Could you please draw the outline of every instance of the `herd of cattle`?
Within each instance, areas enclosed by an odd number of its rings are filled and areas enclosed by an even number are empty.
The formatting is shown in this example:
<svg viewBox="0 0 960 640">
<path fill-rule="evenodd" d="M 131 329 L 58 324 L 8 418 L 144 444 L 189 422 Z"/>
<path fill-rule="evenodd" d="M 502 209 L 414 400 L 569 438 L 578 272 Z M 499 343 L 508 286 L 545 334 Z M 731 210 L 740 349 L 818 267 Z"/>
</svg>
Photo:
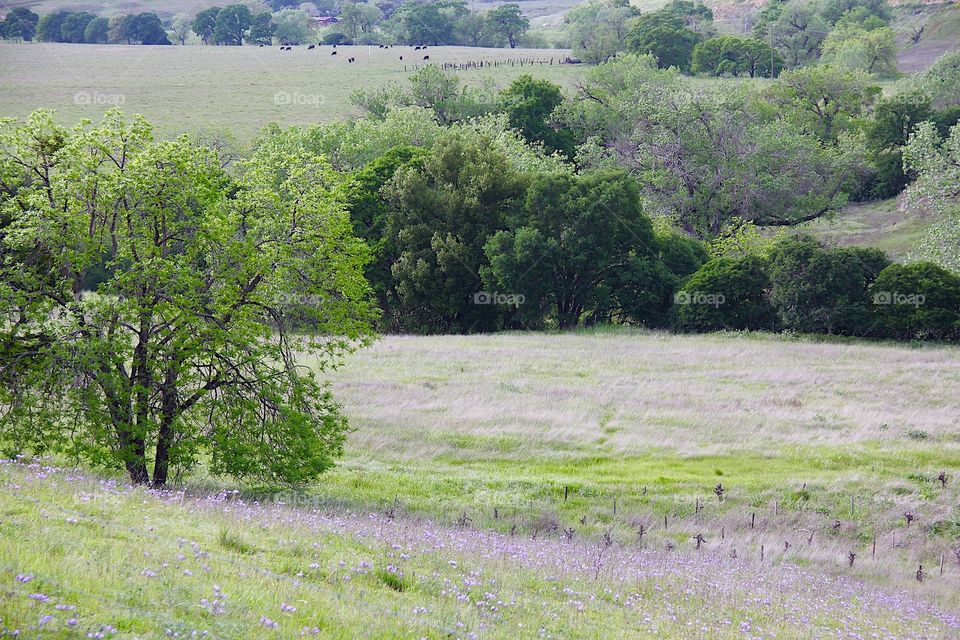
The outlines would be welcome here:
<svg viewBox="0 0 960 640">
<path fill-rule="evenodd" d="M 323 45 L 308 44 L 310 45 L 300 45 L 308 50 L 313 50 L 319 47 L 322 49 Z M 424 51 L 428 49 L 427 45 L 417 45 L 412 47 L 414 51 Z M 278 48 L 282 51 L 290 51 L 294 48 L 293 45 L 282 45 Z M 338 56 L 337 44 L 331 45 L 332 50 L 330 54 L 332 56 Z M 378 49 L 390 49 L 394 47 L 394 45 L 378 45 Z M 350 63 L 354 62 L 357 58 L 351 57 L 346 60 Z M 429 60 L 430 58 L 429 54 L 423 56 L 422 60 Z M 260 48 L 272 46 L 265 44 L 260 44 Z M 404 57 L 400 55 L 398 60 L 403 61 Z"/>
</svg>

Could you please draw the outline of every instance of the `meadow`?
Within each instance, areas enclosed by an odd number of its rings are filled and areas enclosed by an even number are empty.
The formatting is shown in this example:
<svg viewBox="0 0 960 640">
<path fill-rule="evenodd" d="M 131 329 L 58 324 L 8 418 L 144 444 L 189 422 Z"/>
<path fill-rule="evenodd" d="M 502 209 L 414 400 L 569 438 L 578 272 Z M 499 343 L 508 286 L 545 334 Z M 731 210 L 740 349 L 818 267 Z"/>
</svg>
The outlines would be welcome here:
<svg viewBox="0 0 960 640">
<path fill-rule="evenodd" d="M 193 475 L 175 491 L 157 492 L 61 466 L 65 461 L 0 465 L 0 608 L 6 629 L 47 630 L 51 637 L 69 637 L 72 618 L 83 632 L 150 637 L 208 632 L 212 637 L 291 637 L 315 633 L 323 637 L 584 637 L 787 638 L 842 637 L 951 638 L 960 632 L 960 463 L 960 360 L 957 347 L 735 334 L 677 336 L 620 329 L 570 333 L 385 338 L 351 358 L 332 380 L 354 428 L 344 461 L 305 493 L 232 486 Z"/>
<path fill-rule="evenodd" d="M 457 72 L 466 83 L 475 86 L 488 82 L 501 89 L 525 72 L 570 87 L 583 72 L 583 66 L 558 64 L 570 51 L 557 49 L 500 49 L 457 47 L 432 47 L 424 54 L 411 47 L 339 46 L 335 57 L 331 45 L 282 51 L 277 47 L 246 47 L 82 45 L 47 43 L 0 44 L 0 114 L 22 118 L 40 106 L 57 110 L 58 120 L 68 126 L 83 118 L 99 120 L 105 110 L 117 105 L 128 113 L 142 113 L 157 126 L 157 134 L 163 137 L 184 133 L 228 132 L 242 144 L 249 143 L 268 122 L 291 125 L 327 122 L 360 114 L 348 98 L 359 87 L 370 89 L 392 82 L 403 83 L 423 63 L 426 54 L 434 64 L 496 63 L 500 66 Z M 520 59 L 546 61 L 545 65 L 509 64 Z"/>
</svg>

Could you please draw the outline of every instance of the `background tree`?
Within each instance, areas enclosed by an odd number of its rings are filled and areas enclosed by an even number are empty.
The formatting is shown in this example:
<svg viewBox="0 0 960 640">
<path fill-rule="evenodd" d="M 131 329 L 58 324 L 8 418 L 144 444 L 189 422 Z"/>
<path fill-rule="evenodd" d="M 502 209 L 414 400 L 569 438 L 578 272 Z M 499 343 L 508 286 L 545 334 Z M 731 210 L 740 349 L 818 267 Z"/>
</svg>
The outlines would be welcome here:
<svg viewBox="0 0 960 640">
<path fill-rule="evenodd" d="M 903 168 L 902 148 L 907 144 L 910 136 L 921 122 L 932 121 L 935 117 L 929 96 L 914 90 L 880 99 L 874 108 L 873 117 L 866 129 L 866 138 L 876 170 L 868 192 L 872 198 L 887 198 L 899 194 L 906 186 L 911 179 Z"/>
<path fill-rule="evenodd" d="M 72 13 L 66 17 L 61 25 L 61 41 L 71 43 L 86 43 L 85 32 L 87 25 L 97 17 L 93 14 L 85 11 L 83 12 Z"/>
<path fill-rule="evenodd" d="M 923 259 L 960 274 L 960 125 L 953 126 L 947 139 L 941 137 L 934 123 L 926 122 L 917 126 L 907 145 L 903 149 L 904 167 L 917 175 L 917 180 L 906 189 L 904 201 L 908 211 L 915 215 L 932 217 L 934 221 L 915 249 L 914 256 Z"/>
<path fill-rule="evenodd" d="M 108 42 L 109 34 L 109 20 L 103 17 L 99 17 L 90 21 L 87 25 L 84 32 L 84 41 L 93 44 L 102 44 Z"/>
<path fill-rule="evenodd" d="M 195 17 L 192 25 L 192 29 L 203 41 L 207 45 L 215 43 L 215 34 L 217 18 L 220 11 L 220 7 L 210 7 L 199 12 Z"/>
<path fill-rule="evenodd" d="M 894 31 L 888 27 L 869 29 L 842 21 L 830 33 L 822 44 L 822 63 L 858 69 L 881 76 L 891 76 L 897 73 L 897 48 Z"/>
<path fill-rule="evenodd" d="M 347 424 L 326 385 L 298 363 L 305 353 L 323 370 L 338 364 L 342 356 L 366 341 L 373 312 L 362 272 L 365 246 L 352 236 L 349 219 L 330 191 L 332 175 L 322 158 L 261 150 L 243 165 L 235 178 L 225 175 L 215 155 L 184 138 L 156 143 L 143 119 L 126 120 L 117 112 L 108 113 L 102 125 L 69 131 L 56 127 L 49 112 L 32 115 L 25 126 L 6 120 L 0 131 L 0 179 L 5 187 L 0 204 L 7 232 L 0 234 L 0 315 L 2 402 L 7 408 L 0 431 L 5 450 L 62 452 L 105 467 L 125 468 L 132 482 L 164 485 L 172 469 L 189 469 L 204 458 L 213 473 L 268 482 L 303 484 L 330 467 L 343 448 Z M 291 332 L 286 319 L 289 299 L 310 301 L 298 311 L 309 318 L 312 331 Z M 80 290 L 85 273 L 107 259 L 111 275 L 92 294 Z"/>
<path fill-rule="evenodd" d="M 159 17 L 154 13 L 147 12 L 129 16 L 122 22 L 121 32 L 129 42 L 138 42 L 145 45 L 171 45 L 170 41 Z"/>
<path fill-rule="evenodd" d="M 867 15 L 874 16 L 879 19 L 885 24 L 889 22 L 892 16 L 892 9 L 886 0 L 820 0 L 818 7 L 818 14 L 830 25 L 835 25 L 842 17 L 858 10 Z"/>
<path fill-rule="evenodd" d="M 356 40 L 364 34 L 370 34 L 383 19 L 383 12 L 375 4 L 359 2 L 344 4 L 341 10 L 339 23 L 336 27 L 352 40 Z"/>
<path fill-rule="evenodd" d="M 71 12 L 61 10 L 48 13 L 41 16 L 36 27 L 36 36 L 38 40 L 46 42 L 63 42 L 62 27 L 63 24 L 69 16 Z"/>
<path fill-rule="evenodd" d="M 281 44 L 290 45 L 297 45 L 306 42 L 311 32 L 311 21 L 309 15 L 298 9 L 284 8 L 273 15 L 274 35 Z"/>
<path fill-rule="evenodd" d="M 519 42 L 519 40 L 529 29 L 529 20 L 523 14 L 518 4 L 508 3 L 491 10 L 486 16 L 493 32 L 498 34 L 506 40 L 511 48 L 515 48 Z"/>
<path fill-rule="evenodd" d="M 693 50 L 691 67 L 693 72 L 720 76 L 725 74 L 738 75 L 745 74 L 751 77 L 771 75 L 771 61 L 773 65 L 773 76 L 778 75 L 783 67 L 783 58 L 767 44 L 759 40 L 734 36 L 717 36 L 697 44 Z"/>
<path fill-rule="evenodd" d="M 730 330 L 770 330 L 777 327 L 776 315 L 767 296 L 770 283 L 763 260 L 755 256 L 748 256 L 741 258 L 716 258 L 706 263 L 688 279 L 676 294 L 673 311 L 676 330 L 697 332 Z"/>
<path fill-rule="evenodd" d="M 40 19 L 39 15 L 24 7 L 18 7 L 9 11 L 0 25 L 0 34 L 5 39 L 32 41 L 36 33 L 38 23 Z"/>
<path fill-rule="evenodd" d="M 675 67 L 685 72 L 689 70 L 693 49 L 701 39 L 700 35 L 685 27 L 683 17 L 666 10 L 644 14 L 637 18 L 627 38 L 629 49 L 637 53 L 652 55 L 661 68 Z"/>
<path fill-rule="evenodd" d="M 274 26 L 272 20 L 272 14 L 269 12 L 262 12 L 253 16 L 252 24 L 249 30 L 249 41 L 254 44 L 262 44 L 267 45 L 271 44 L 274 33 Z"/>
<path fill-rule="evenodd" d="M 171 24 L 173 33 L 180 45 L 185 45 L 187 40 L 193 32 L 192 28 L 193 22 L 186 14 L 177 14 L 173 19 Z"/>
<path fill-rule="evenodd" d="M 876 321 L 876 333 L 886 337 L 901 339 L 960 339 L 960 275 L 950 272 L 935 264 L 927 262 L 917 262 L 909 264 L 893 264 L 881 271 L 870 290 Z M 906 299 L 894 297 L 903 295 Z"/>
<path fill-rule="evenodd" d="M 631 20 L 637 15 L 637 11 L 625 0 L 588 0 L 569 11 L 565 18 L 574 56 L 587 62 L 596 64 L 608 60 L 617 53 L 625 49 L 625 41 L 630 29 Z"/>
<path fill-rule="evenodd" d="M 233 4 L 226 6 L 217 13 L 214 32 L 214 37 L 217 44 L 238 46 L 242 45 L 253 22 L 253 17 L 249 8 L 244 5 Z"/>
<path fill-rule="evenodd" d="M 829 26 L 816 12 L 814 5 L 803 0 L 791 0 L 780 11 L 776 20 L 769 28 L 769 36 L 773 47 L 777 49 L 785 60 L 787 68 L 796 68 L 813 61 L 819 57 L 821 44 L 829 31 Z"/>
</svg>

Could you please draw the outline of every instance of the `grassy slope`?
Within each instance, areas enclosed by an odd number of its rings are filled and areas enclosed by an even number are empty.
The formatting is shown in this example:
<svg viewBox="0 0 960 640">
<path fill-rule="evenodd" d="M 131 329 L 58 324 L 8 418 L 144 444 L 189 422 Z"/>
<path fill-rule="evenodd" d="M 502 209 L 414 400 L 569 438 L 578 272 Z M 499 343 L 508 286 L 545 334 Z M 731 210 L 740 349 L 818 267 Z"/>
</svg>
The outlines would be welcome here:
<svg viewBox="0 0 960 640">
<path fill-rule="evenodd" d="M 925 70 L 939 57 L 945 53 L 960 48 L 960 7 L 955 2 L 925 6 L 907 5 L 897 7 L 893 23 L 897 33 L 898 51 L 898 66 L 900 71 L 907 74 Z M 910 39 L 911 33 L 921 27 L 925 27 L 920 40 L 914 44 Z"/>
<path fill-rule="evenodd" d="M 21 117 L 40 107 L 57 109 L 62 122 L 72 124 L 82 117 L 98 119 L 107 108 L 118 102 L 125 111 L 143 113 L 157 126 L 160 134 L 227 129 L 245 143 L 254 137 L 271 120 L 285 125 L 332 121 L 355 113 L 348 97 L 355 89 L 405 81 L 424 55 L 407 46 L 383 50 L 373 47 L 338 47 L 337 57 L 327 45 L 312 51 L 302 47 L 283 53 L 276 47 L 162 47 L 28 43 L 0 45 L 0 114 Z M 522 65 L 459 72 L 464 81 L 476 85 L 488 80 L 501 88 L 525 72 L 569 86 L 584 71 L 580 65 Z M 430 61 L 439 64 L 473 61 L 560 60 L 567 52 L 560 50 L 477 49 L 465 47 L 430 47 Z M 347 64 L 348 57 L 356 57 L 356 63 Z"/>
<path fill-rule="evenodd" d="M 828 578 L 780 562 L 731 557 L 725 549 L 702 548 L 696 554 L 643 550 L 637 545 L 594 545 L 551 538 L 538 540 L 371 515 L 318 513 L 228 499 L 224 494 L 196 498 L 182 493 L 156 493 L 48 467 L 0 464 L 0 636 L 57 638 L 88 637 L 129 638 L 197 637 L 244 638 L 672 638 L 803 638 L 858 634 L 864 637 L 947 638 L 960 627 L 960 620 L 924 604 L 924 588 L 898 594 L 873 588 L 852 577 Z M 926 591 L 938 588 L 928 580 Z"/>
<path fill-rule="evenodd" d="M 909 216 L 897 208 L 897 198 L 890 200 L 850 205 L 834 216 L 803 224 L 790 230 L 795 233 L 810 233 L 832 245 L 850 245 L 874 247 L 884 250 L 895 259 L 903 259 L 914 249 L 918 241 L 922 238 L 930 224 L 930 220 Z"/>
<path fill-rule="evenodd" d="M 249 502 L 267 495 L 246 489 L 245 504 L 223 502 L 209 481 L 187 494 L 155 494 L 70 473 L 0 464 L 0 627 L 31 629 L 43 615 L 55 615 L 48 628 L 60 630 L 72 614 L 85 632 L 107 623 L 138 637 L 205 629 L 217 637 L 291 637 L 319 625 L 325 637 L 534 637 L 542 625 L 545 637 L 742 637 L 741 622 L 750 625 L 755 637 L 802 638 L 831 636 L 840 630 L 885 637 L 950 637 L 949 621 L 925 607 L 931 601 L 951 612 L 960 609 L 960 566 L 952 553 L 960 544 L 960 406 L 960 353 L 957 348 L 795 340 L 769 336 L 683 336 L 607 331 L 578 334 L 384 338 L 335 375 L 336 391 L 355 427 L 345 461 L 307 494 L 274 496 L 298 509 L 261 507 Z M 229 595 L 223 615 L 210 613 L 214 584 Z M 281 623 L 279 632 L 259 626 L 261 614 Z M 921 562 L 928 578 L 920 585 L 913 576 Z M 941 469 L 950 477 L 944 490 L 935 479 Z M 47 604 L 27 597 L 35 592 L 53 597 Z M 725 487 L 722 503 L 712 492 L 718 482 Z M 707 539 L 699 551 L 691 539 L 699 533 Z M 18 573 L 36 576 L 30 583 L 15 582 Z M 76 605 L 76 611 L 55 611 L 54 604 Z M 947 560 L 943 577 L 936 567 L 941 553 Z M 298 609 L 284 614 L 281 602 Z M 908 527 L 903 512 L 916 515 Z"/>
</svg>

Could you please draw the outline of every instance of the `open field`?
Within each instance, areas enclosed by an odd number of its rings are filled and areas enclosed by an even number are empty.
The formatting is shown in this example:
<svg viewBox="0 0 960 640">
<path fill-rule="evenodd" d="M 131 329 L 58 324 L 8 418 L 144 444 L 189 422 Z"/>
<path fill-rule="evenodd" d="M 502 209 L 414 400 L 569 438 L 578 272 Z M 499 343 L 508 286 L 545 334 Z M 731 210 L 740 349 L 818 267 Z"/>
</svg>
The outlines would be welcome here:
<svg viewBox="0 0 960 640">
<path fill-rule="evenodd" d="M 307 493 L 266 493 L 247 487 L 236 502 L 225 501 L 227 485 L 197 477 L 184 485 L 188 494 L 150 492 L 67 472 L 5 464 L 0 471 L 0 605 L 7 627 L 33 628 L 48 614 L 52 631 L 76 615 L 84 632 L 106 624 L 142 638 L 168 628 L 184 637 L 196 629 L 220 636 L 293 636 L 318 626 L 322 637 L 556 637 L 812 638 L 857 633 L 862 637 L 951 638 L 958 634 L 960 599 L 960 349 L 758 335 L 682 336 L 607 329 L 582 333 L 384 338 L 334 375 L 335 389 L 354 427 L 345 460 Z M 261 625 L 261 615 L 281 624 L 278 631 Z"/>
<path fill-rule="evenodd" d="M 32 43 L 28 44 L 0 44 L 0 114 L 21 117 L 40 107 L 57 109 L 59 121 L 71 125 L 81 118 L 99 119 L 105 110 L 117 104 L 128 113 L 144 113 L 162 135 L 228 129 L 242 142 L 249 142 L 269 121 L 287 125 L 327 122 L 356 113 L 348 98 L 359 87 L 372 88 L 391 82 L 403 83 L 423 61 L 423 53 L 401 45 L 388 50 L 365 46 L 339 47 L 334 57 L 330 46 L 281 52 L 278 47 L 130 46 Z M 583 66 L 557 64 L 569 52 L 564 50 L 478 49 L 466 47 L 430 47 L 430 63 L 500 62 L 503 66 L 458 72 L 467 83 L 478 84 L 491 80 L 499 88 L 526 72 L 568 86 L 583 73 Z M 549 61 L 552 57 L 555 65 L 509 66 L 509 60 L 533 59 Z M 353 64 L 346 63 L 349 56 L 357 59 Z"/>
</svg>

